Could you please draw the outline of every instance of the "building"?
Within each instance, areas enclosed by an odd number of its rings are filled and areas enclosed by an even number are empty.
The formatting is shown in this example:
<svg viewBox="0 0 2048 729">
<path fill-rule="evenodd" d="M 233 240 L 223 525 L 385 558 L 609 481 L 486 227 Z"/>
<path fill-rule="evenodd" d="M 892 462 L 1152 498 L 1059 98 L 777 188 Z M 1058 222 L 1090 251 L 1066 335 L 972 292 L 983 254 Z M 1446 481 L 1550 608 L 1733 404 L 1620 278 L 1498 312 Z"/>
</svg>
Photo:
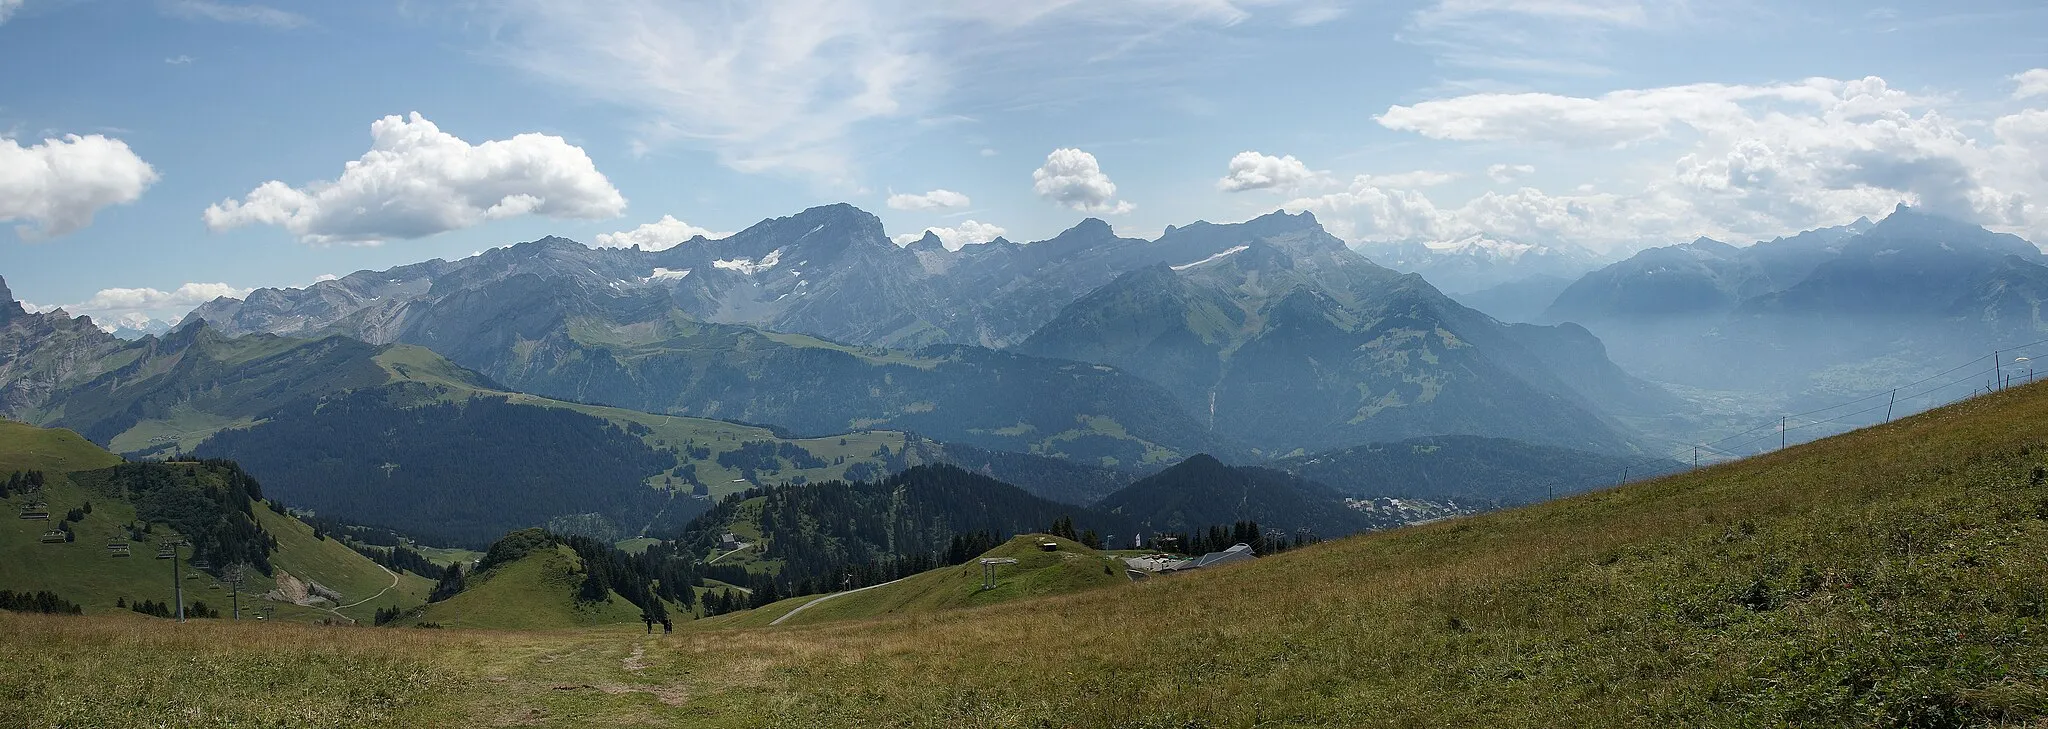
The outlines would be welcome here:
<svg viewBox="0 0 2048 729">
<path fill-rule="evenodd" d="M 1195 559 L 1193 564 L 1188 568 L 1192 569 L 1251 560 L 1256 556 L 1249 544 L 1239 543 L 1225 550 L 1209 553 Z"/>
</svg>

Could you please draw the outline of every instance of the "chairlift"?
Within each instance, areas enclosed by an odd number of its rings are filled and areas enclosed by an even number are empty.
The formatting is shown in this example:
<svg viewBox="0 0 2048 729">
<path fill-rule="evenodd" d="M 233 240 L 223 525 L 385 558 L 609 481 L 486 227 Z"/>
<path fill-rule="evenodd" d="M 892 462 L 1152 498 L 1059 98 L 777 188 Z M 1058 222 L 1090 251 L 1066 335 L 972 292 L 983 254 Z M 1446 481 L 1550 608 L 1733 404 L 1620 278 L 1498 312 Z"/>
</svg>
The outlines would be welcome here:
<svg viewBox="0 0 2048 729">
<path fill-rule="evenodd" d="M 109 547 L 109 557 L 122 558 L 130 557 L 131 553 L 129 549 L 125 544 L 120 547 Z"/>
<path fill-rule="evenodd" d="M 209 570 L 212 566 L 209 560 L 203 559 L 198 559 L 191 562 L 192 567 L 198 570 Z"/>
<path fill-rule="evenodd" d="M 156 559 L 163 560 L 173 559 L 175 555 L 174 551 L 170 547 L 166 546 L 161 548 L 160 548 L 156 555 Z"/>
<path fill-rule="evenodd" d="M 66 533 L 60 530 L 51 530 L 43 533 L 40 539 L 40 543 L 62 543 L 66 541 Z"/>
<path fill-rule="evenodd" d="M 30 503 L 21 507 L 19 513 L 19 518 L 25 520 L 48 520 L 50 516 L 46 506 L 39 503 Z"/>
</svg>

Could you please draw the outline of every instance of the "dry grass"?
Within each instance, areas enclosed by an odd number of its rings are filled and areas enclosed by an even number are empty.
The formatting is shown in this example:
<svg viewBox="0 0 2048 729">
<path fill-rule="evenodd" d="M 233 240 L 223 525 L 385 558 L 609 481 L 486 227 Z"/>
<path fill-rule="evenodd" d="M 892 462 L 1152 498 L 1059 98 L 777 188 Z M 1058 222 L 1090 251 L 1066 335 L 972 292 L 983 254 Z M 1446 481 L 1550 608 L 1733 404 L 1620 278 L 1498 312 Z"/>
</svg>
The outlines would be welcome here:
<svg viewBox="0 0 2048 729">
<path fill-rule="evenodd" d="M 152 621 L 0 617 L 6 725 L 124 725 L 141 710 L 236 718 L 211 725 L 351 725 L 1079 727 L 1651 726 L 1855 725 L 1868 726 L 2035 725 L 2048 711 L 2048 487 L 2039 475 L 2048 464 L 2048 389 L 2038 385 L 1758 459 L 1521 510 L 1334 542 L 1265 559 L 1134 585 L 984 607 L 778 629 L 708 630 L 648 638 L 636 630 L 520 634 L 222 626 L 169 630 Z M 258 666 L 215 679 L 201 666 Z M 303 707 L 296 715 L 260 713 L 276 704 Z M 100 655 L 133 655 L 134 668 Z M 64 675 L 60 691 L 43 672 Z"/>
</svg>

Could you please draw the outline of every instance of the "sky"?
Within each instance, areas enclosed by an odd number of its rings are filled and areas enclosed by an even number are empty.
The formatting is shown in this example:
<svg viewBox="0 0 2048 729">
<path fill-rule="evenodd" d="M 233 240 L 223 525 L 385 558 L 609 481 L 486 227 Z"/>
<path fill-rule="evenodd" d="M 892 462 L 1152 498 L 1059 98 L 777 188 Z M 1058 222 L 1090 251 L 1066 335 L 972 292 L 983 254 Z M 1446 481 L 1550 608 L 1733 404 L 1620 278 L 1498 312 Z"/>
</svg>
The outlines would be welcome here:
<svg viewBox="0 0 2048 729">
<path fill-rule="evenodd" d="M 2048 5 L 2017 0 L 1899 3 L 1654 0 L 768 0 L 454 1 L 0 0 L 0 272 L 19 300 L 106 320 L 177 316 L 209 298 L 473 252 L 554 234 L 596 245 L 667 246 L 838 201 L 865 208 L 906 241 L 932 228 L 950 245 L 1045 239 L 1091 215 L 1139 238 L 1194 220 L 1239 221 L 1278 209 L 1310 211 L 1346 241 L 1447 240 L 1479 235 L 1616 253 L 1710 236 L 1739 244 L 1885 213 L 1901 201 L 2048 243 Z"/>
</svg>

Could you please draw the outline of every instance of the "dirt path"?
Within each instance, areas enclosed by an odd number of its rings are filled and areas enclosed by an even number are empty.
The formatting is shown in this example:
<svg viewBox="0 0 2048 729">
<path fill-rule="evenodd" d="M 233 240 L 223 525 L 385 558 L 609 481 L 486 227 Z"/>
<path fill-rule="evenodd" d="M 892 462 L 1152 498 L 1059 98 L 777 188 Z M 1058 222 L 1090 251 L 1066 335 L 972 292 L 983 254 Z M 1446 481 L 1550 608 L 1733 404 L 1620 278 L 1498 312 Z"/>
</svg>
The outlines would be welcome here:
<svg viewBox="0 0 2048 729">
<path fill-rule="evenodd" d="M 329 612 L 339 618 L 355 623 L 360 622 L 355 619 L 341 614 L 339 610 L 355 607 L 377 599 L 381 597 L 397 587 L 400 581 L 400 576 L 378 563 L 379 568 L 392 577 L 391 584 L 371 597 L 349 604 L 326 609 Z"/>
<path fill-rule="evenodd" d="M 893 584 L 908 578 L 898 578 L 900 579 L 852 590 L 834 593 L 822 596 L 806 603 L 777 618 L 770 623 L 771 626 L 778 625 L 811 607 L 825 601 L 838 597 Z"/>
</svg>

